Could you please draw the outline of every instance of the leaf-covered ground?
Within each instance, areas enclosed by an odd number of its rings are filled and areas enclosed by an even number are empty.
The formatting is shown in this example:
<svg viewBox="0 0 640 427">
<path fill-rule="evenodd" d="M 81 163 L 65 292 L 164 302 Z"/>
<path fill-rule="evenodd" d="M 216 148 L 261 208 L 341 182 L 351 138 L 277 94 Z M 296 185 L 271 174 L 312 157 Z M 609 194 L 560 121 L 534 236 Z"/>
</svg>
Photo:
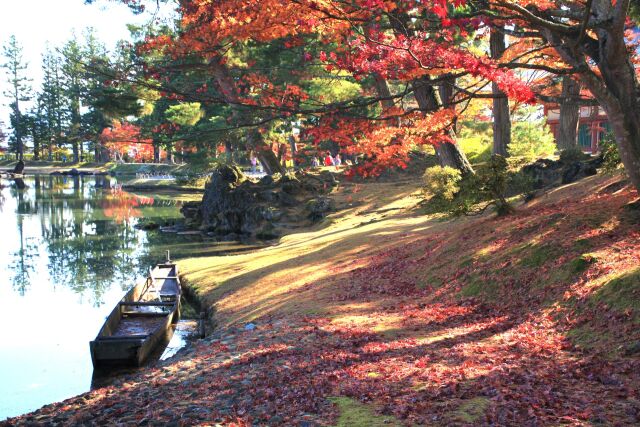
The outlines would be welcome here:
<svg viewBox="0 0 640 427">
<path fill-rule="evenodd" d="M 519 209 L 515 215 L 500 220 L 491 216 L 455 221 L 424 217 L 410 208 L 417 200 L 407 195 L 413 187 L 409 183 L 349 184 L 338 193 L 342 210 L 318 229 L 285 237 L 278 246 L 243 255 L 186 260 L 181 266 L 199 297 L 216 310 L 217 330 L 178 358 L 103 388 L 8 421 L 9 425 L 31 423 L 157 425 L 335 425 L 346 426 L 407 425 L 636 425 L 640 423 L 640 211 L 628 206 L 638 195 L 612 178 L 595 177 L 555 191 Z M 244 330 L 247 322 L 254 322 L 257 329 Z"/>
</svg>

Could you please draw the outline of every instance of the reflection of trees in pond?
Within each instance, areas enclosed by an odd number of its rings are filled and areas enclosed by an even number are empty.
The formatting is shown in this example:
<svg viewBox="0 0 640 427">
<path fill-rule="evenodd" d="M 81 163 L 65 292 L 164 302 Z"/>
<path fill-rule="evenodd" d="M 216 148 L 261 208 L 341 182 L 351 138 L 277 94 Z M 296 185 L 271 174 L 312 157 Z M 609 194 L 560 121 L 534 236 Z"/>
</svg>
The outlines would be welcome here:
<svg viewBox="0 0 640 427">
<path fill-rule="evenodd" d="M 28 292 L 30 281 L 47 279 L 28 275 L 35 270 L 39 257 L 45 257 L 46 271 L 51 283 L 70 288 L 84 298 L 88 297 L 94 305 L 101 305 L 106 292 L 115 284 L 125 290 L 132 286 L 136 277 L 147 274 L 149 267 L 163 258 L 146 254 L 158 252 L 148 248 L 147 234 L 134 228 L 136 217 L 145 214 L 158 218 L 177 217 L 174 201 L 155 202 L 152 198 L 135 196 L 119 189 L 111 191 L 109 179 L 102 177 L 97 181 L 92 177 L 38 176 L 27 180 L 28 188 L 19 191 L 13 183 L 3 193 L 17 202 L 16 217 L 18 233 L 21 241 L 11 243 L 16 249 L 9 263 L 15 271 L 14 285 L 20 293 Z"/>
<path fill-rule="evenodd" d="M 145 205 L 153 205 L 154 201 L 153 197 L 148 197 L 138 196 L 127 192 L 118 187 L 111 189 L 102 202 L 102 207 L 106 216 L 118 222 L 122 222 L 134 218 L 141 217 L 142 213 L 138 208 Z"/>
<path fill-rule="evenodd" d="M 99 305 L 105 292 L 117 281 L 124 290 L 131 285 L 131 265 L 136 261 L 134 254 L 140 243 L 137 233 L 128 221 L 113 221 L 106 219 L 102 207 L 105 191 L 92 185 L 86 185 L 84 179 L 77 178 L 71 181 L 73 190 L 71 195 L 67 194 L 67 187 L 53 184 L 46 193 L 46 199 L 42 201 L 44 206 L 42 222 L 43 226 L 43 238 L 49 250 L 49 267 L 55 283 L 64 283 L 77 293 L 91 292 L 94 304 Z"/>
<path fill-rule="evenodd" d="M 16 180 L 15 185 L 11 187 L 11 195 L 16 199 L 17 203 L 16 215 L 19 244 L 18 250 L 13 254 L 14 259 L 9 268 L 15 273 L 12 279 L 13 287 L 23 296 L 30 285 L 30 273 L 34 271 L 32 261 L 38 253 L 38 246 L 33 237 L 25 236 L 25 228 L 24 223 L 25 217 L 36 212 L 35 206 L 28 194 L 23 181 L 21 186 Z"/>
</svg>

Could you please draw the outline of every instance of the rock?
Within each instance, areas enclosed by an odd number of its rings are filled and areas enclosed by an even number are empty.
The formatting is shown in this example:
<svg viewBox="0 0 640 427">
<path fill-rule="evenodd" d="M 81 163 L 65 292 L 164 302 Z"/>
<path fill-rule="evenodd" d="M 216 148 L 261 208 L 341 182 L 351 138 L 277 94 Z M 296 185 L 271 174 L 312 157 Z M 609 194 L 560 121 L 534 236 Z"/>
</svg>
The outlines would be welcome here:
<svg viewBox="0 0 640 427">
<path fill-rule="evenodd" d="M 291 180 L 293 181 L 287 181 L 282 183 L 282 191 L 292 195 L 298 194 L 303 190 L 302 186 L 299 181 L 295 180 Z"/>
<path fill-rule="evenodd" d="M 334 204 L 333 200 L 327 197 L 318 197 L 320 198 L 313 199 L 307 202 L 306 208 L 309 213 L 308 218 L 315 222 L 319 221 L 324 217 L 326 213 L 332 211 Z"/>
<path fill-rule="evenodd" d="M 256 238 L 263 240 L 271 240 L 276 239 L 280 237 L 280 235 L 273 224 L 269 223 L 266 223 L 262 229 L 256 233 Z"/>
<path fill-rule="evenodd" d="M 273 221 L 278 221 L 282 218 L 283 214 L 283 212 L 282 211 L 272 207 L 268 207 L 263 213 L 263 217 L 268 221 L 275 222 Z"/>
<path fill-rule="evenodd" d="M 285 207 L 292 207 L 297 205 L 298 201 L 290 194 L 283 191 L 276 193 L 276 194 L 279 204 Z"/>
<path fill-rule="evenodd" d="M 53 171 L 55 172 L 51 172 L 50 175 L 54 176 L 58 176 L 63 175 L 62 172 L 58 171 Z"/>
<path fill-rule="evenodd" d="M 183 204 L 180 211 L 186 218 L 200 220 L 200 207 L 201 203 L 199 202 L 190 201 Z"/>
<path fill-rule="evenodd" d="M 522 172 L 532 178 L 534 189 L 540 189 L 553 183 L 559 179 L 561 173 L 560 171 L 563 165 L 559 162 L 547 159 L 540 159 L 533 163 L 522 167 Z"/>
<path fill-rule="evenodd" d="M 596 174 L 597 172 L 596 168 L 592 165 L 586 162 L 574 162 L 569 165 L 563 170 L 562 175 L 562 184 L 566 184 L 574 182 L 579 179 L 587 176 L 591 176 Z"/>
<path fill-rule="evenodd" d="M 270 185 L 274 183 L 274 178 L 270 175 L 266 175 L 262 177 L 259 182 L 262 185 L 266 185 L 264 186 Z"/>
<path fill-rule="evenodd" d="M 549 159 L 540 159 L 531 164 L 527 165 L 522 168 L 522 172 L 533 180 L 533 189 L 539 189 L 555 185 L 560 183 L 565 184 L 571 183 L 584 177 L 593 175 L 597 173 L 597 169 L 601 164 L 600 159 L 587 157 L 589 160 L 569 162 L 566 158 L 564 161 L 556 161 Z"/>
<path fill-rule="evenodd" d="M 337 186 L 339 182 L 335 178 L 334 174 L 329 171 L 325 170 L 323 170 L 319 175 L 321 179 L 332 187 Z"/>
<path fill-rule="evenodd" d="M 153 221 L 145 221 L 137 224 L 136 224 L 135 228 L 141 229 L 146 231 L 153 230 L 160 228 L 159 224 Z"/>
<path fill-rule="evenodd" d="M 220 238 L 220 241 L 230 242 L 233 241 L 238 241 L 240 238 L 239 234 L 235 233 L 229 233 Z"/>
</svg>

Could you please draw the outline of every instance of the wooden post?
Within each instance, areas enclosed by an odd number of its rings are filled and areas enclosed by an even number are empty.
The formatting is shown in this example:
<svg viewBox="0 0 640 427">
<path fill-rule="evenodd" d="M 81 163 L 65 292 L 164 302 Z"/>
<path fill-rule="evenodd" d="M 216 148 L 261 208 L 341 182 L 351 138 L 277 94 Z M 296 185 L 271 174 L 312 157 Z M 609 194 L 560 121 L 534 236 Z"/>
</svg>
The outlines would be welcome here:
<svg viewBox="0 0 640 427">
<path fill-rule="evenodd" d="M 168 249 L 166 252 L 166 257 L 167 263 L 170 263 L 171 261 L 170 256 L 170 252 Z"/>
<path fill-rule="evenodd" d="M 205 311 L 201 311 L 200 313 L 199 324 L 199 335 L 201 339 L 205 337 L 206 333 L 205 323 L 206 315 Z"/>
</svg>

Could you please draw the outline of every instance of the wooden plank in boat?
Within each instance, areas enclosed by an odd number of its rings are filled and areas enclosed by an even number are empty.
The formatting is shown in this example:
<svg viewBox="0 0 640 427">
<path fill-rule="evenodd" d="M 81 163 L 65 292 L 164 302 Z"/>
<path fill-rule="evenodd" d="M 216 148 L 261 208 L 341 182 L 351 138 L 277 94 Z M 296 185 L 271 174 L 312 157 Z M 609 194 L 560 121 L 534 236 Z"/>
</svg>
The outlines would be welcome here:
<svg viewBox="0 0 640 427">
<path fill-rule="evenodd" d="M 122 306 L 171 306 L 175 305 L 175 302 L 171 302 L 151 301 L 142 301 L 134 302 L 136 301 L 132 302 L 120 302 L 119 305 Z"/>
<path fill-rule="evenodd" d="M 106 336 L 98 338 L 96 341 L 107 341 L 128 340 L 143 340 L 149 337 L 151 335 L 149 334 L 139 334 L 137 335 L 115 336 Z"/>
<path fill-rule="evenodd" d="M 141 312 L 129 311 L 127 312 L 122 312 L 123 317 L 124 316 L 139 317 L 165 317 L 170 314 L 172 313 L 170 312 Z"/>
</svg>

